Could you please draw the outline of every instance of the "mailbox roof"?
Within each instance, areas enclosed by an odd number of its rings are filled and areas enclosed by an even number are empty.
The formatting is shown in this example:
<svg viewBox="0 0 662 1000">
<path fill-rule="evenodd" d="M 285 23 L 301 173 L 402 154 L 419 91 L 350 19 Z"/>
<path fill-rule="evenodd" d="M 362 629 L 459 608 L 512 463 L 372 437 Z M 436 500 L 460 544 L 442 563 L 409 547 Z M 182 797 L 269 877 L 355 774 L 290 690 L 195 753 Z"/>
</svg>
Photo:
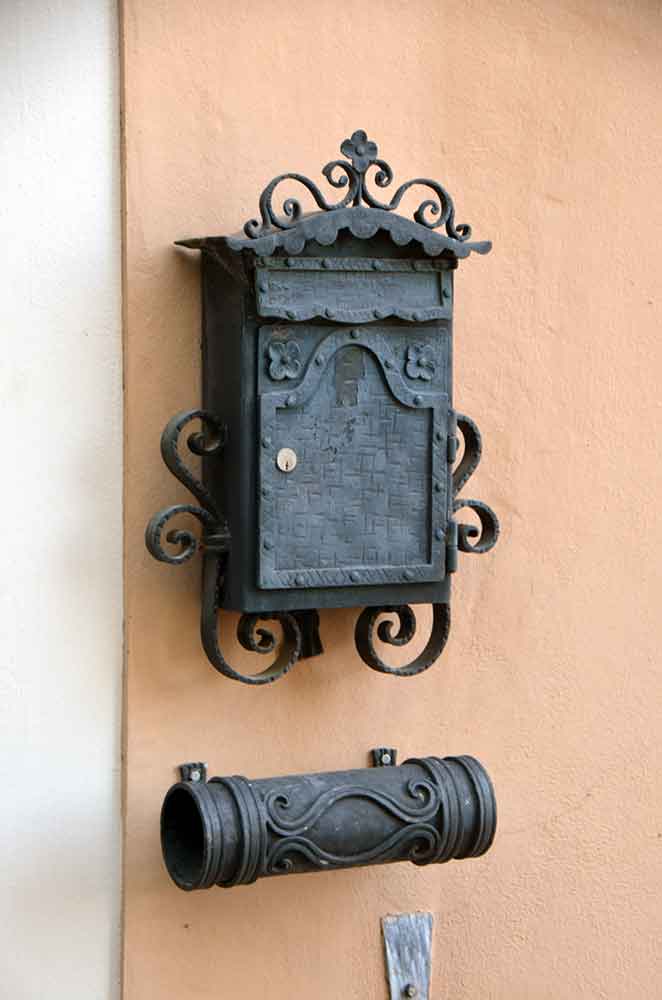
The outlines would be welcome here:
<svg viewBox="0 0 662 1000">
<path fill-rule="evenodd" d="M 433 257 L 445 254 L 459 259 L 467 257 L 472 251 L 481 254 L 489 252 L 492 245 L 490 241 L 472 242 L 457 240 L 435 229 L 390 211 L 360 206 L 347 206 L 333 211 L 323 211 L 305 215 L 288 228 L 272 228 L 254 237 L 246 236 L 244 232 L 222 237 L 203 237 L 177 241 L 177 245 L 193 249 L 239 253 L 246 250 L 258 256 L 269 256 L 280 249 L 291 255 L 300 254 L 308 243 L 313 241 L 323 246 L 332 246 L 341 231 L 346 230 L 359 239 L 370 239 L 380 232 L 385 232 L 396 246 L 404 246 L 413 242 L 418 243 L 426 255 Z"/>
</svg>

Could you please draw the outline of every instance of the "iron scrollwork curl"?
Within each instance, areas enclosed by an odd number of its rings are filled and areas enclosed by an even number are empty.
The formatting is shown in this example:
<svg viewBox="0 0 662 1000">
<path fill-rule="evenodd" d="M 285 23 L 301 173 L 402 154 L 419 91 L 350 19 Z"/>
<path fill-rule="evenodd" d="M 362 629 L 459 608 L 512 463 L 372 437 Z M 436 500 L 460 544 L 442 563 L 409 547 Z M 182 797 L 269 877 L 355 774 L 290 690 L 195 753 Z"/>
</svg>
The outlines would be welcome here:
<svg viewBox="0 0 662 1000">
<path fill-rule="evenodd" d="M 267 827 L 278 839 L 267 856 L 266 869 L 268 873 L 283 874 L 293 870 L 295 864 L 294 855 L 300 855 L 316 867 L 364 865 L 406 855 L 413 863 L 425 863 L 433 858 L 441 846 L 441 838 L 433 822 L 440 808 L 440 791 L 432 781 L 413 779 L 405 785 L 406 801 L 380 790 L 349 784 L 323 792 L 297 816 L 289 817 L 290 800 L 288 794 L 275 789 L 265 796 L 264 803 Z M 335 809 L 342 811 L 342 803 L 352 799 L 373 803 L 386 815 L 404 825 L 364 851 L 339 854 L 324 849 L 308 835 L 308 831 L 325 815 Z"/>
<path fill-rule="evenodd" d="M 203 573 L 203 590 L 201 620 L 201 636 L 203 647 L 213 667 L 228 678 L 252 685 L 268 684 L 285 675 L 300 658 L 302 651 L 302 634 L 299 622 L 293 613 L 273 612 L 264 615 L 246 614 L 241 616 L 237 630 L 237 637 L 243 648 L 260 655 L 267 655 L 277 650 L 274 661 L 257 674 L 242 674 L 230 665 L 223 655 L 219 641 L 219 609 L 223 587 L 227 554 L 206 555 Z M 277 621 L 283 631 L 280 646 L 271 631 L 258 625 L 259 621 Z"/>
<path fill-rule="evenodd" d="M 185 427 L 196 419 L 202 423 L 202 429 L 187 436 L 187 446 L 193 454 L 203 457 L 213 457 L 221 453 L 226 441 L 226 426 L 212 414 L 202 409 L 179 412 L 167 424 L 161 437 L 161 454 L 166 465 L 172 473 L 198 500 L 200 504 L 176 504 L 165 508 L 153 515 L 147 526 L 145 536 L 147 548 L 154 559 L 174 565 L 185 563 L 201 548 L 204 554 L 201 623 L 201 636 L 204 649 L 212 665 L 227 677 L 253 685 L 268 683 L 284 675 L 299 658 L 302 650 L 302 630 L 295 614 L 276 612 L 266 616 L 242 615 L 238 627 L 238 639 L 243 648 L 261 655 L 270 654 L 278 646 L 274 635 L 268 630 L 257 626 L 258 621 L 269 619 L 277 621 L 282 627 L 283 638 L 273 663 L 256 675 L 244 675 L 235 670 L 224 657 L 219 644 L 219 615 L 230 547 L 230 532 L 226 521 L 208 489 L 183 462 L 179 452 L 180 440 Z M 197 518 L 202 526 L 202 536 L 199 541 L 192 531 L 183 528 L 171 529 L 165 534 L 165 540 L 180 549 L 172 553 L 163 546 L 163 534 L 172 518 L 186 513 Z"/>
<path fill-rule="evenodd" d="M 163 532 L 174 517 L 181 514 L 190 514 L 200 521 L 203 531 L 203 544 L 210 538 L 215 538 L 218 546 L 220 538 L 228 535 L 222 518 L 210 493 L 202 483 L 183 462 L 179 453 L 180 438 L 185 427 L 194 420 L 200 420 L 202 429 L 189 435 L 186 444 L 192 453 L 199 456 L 212 456 L 220 453 L 225 444 L 225 427 L 215 416 L 201 409 L 178 412 L 167 424 L 161 438 L 161 454 L 164 462 L 171 472 L 198 500 L 199 506 L 188 504 L 171 505 L 155 513 L 148 523 L 145 535 L 146 545 L 151 555 L 159 561 L 176 565 L 188 561 L 198 550 L 200 543 L 190 529 L 170 529 L 165 536 L 166 542 L 179 547 L 179 552 L 171 552 L 163 547 Z"/>
<path fill-rule="evenodd" d="M 462 458 L 453 472 L 453 513 L 463 508 L 474 510 L 479 519 L 480 527 L 470 524 L 461 523 L 457 524 L 458 548 L 465 553 L 483 554 L 495 546 L 499 534 L 499 524 L 496 514 L 488 505 L 481 501 L 461 498 L 457 499 L 457 495 L 478 467 L 482 453 L 482 439 L 477 424 L 466 415 L 458 413 L 456 416 L 457 426 L 462 435 L 464 446 Z"/>
<path fill-rule="evenodd" d="M 466 224 L 456 224 L 454 206 L 451 196 L 439 182 L 426 178 L 415 178 L 400 185 L 387 203 L 379 201 L 366 185 L 367 172 L 372 167 L 377 168 L 372 179 L 376 187 L 384 189 L 391 185 L 394 176 L 391 166 L 379 157 L 377 144 L 368 138 L 365 130 L 357 130 L 341 143 L 340 151 L 350 162 L 338 159 L 327 163 L 322 170 L 323 176 L 334 189 L 347 188 L 345 195 L 337 202 L 329 203 L 315 183 L 304 175 L 296 173 L 284 173 L 273 179 L 262 192 L 259 202 L 260 219 L 249 219 L 244 226 L 244 234 L 251 239 L 256 239 L 275 229 L 284 230 L 293 228 L 303 217 L 303 207 L 295 197 L 285 199 L 280 213 L 274 208 L 273 197 L 276 189 L 284 180 L 293 180 L 307 189 L 317 206 L 323 211 L 332 212 L 350 205 L 357 206 L 364 204 L 371 208 L 389 212 L 397 209 L 407 191 L 416 186 L 427 187 L 433 196 L 423 200 L 413 214 L 414 220 L 425 228 L 431 230 L 444 226 L 449 237 L 461 243 L 471 238 L 471 227 Z"/>
<path fill-rule="evenodd" d="M 377 652 L 374 641 L 376 631 L 378 639 L 389 645 L 399 647 L 408 644 L 413 638 L 416 632 L 416 617 L 410 605 L 378 606 L 364 608 L 355 625 L 355 644 L 359 654 L 366 664 L 376 671 L 397 676 L 414 676 L 429 668 L 440 656 L 446 644 L 450 629 L 450 607 L 447 603 L 432 604 L 433 614 L 431 634 L 423 650 L 409 663 L 400 667 L 391 666 L 384 661 Z M 394 631 L 393 622 L 389 620 L 377 621 L 384 614 L 396 614 L 398 619 L 397 631 Z"/>
<path fill-rule="evenodd" d="M 286 874 L 294 870 L 295 864 L 292 855 L 299 854 L 314 866 L 322 870 L 332 866 L 351 867 L 383 862 L 406 855 L 409 860 L 417 864 L 425 864 L 432 860 L 438 851 L 440 843 L 440 835 L 432 825 L 421 823 L 398 830 L 370 849 L 351 855 L 340 855 L 325 850 L 309 838 L 302 835 L 288 837 L 278 842 L 267 857 L 266 874 Z"/>
</svg>

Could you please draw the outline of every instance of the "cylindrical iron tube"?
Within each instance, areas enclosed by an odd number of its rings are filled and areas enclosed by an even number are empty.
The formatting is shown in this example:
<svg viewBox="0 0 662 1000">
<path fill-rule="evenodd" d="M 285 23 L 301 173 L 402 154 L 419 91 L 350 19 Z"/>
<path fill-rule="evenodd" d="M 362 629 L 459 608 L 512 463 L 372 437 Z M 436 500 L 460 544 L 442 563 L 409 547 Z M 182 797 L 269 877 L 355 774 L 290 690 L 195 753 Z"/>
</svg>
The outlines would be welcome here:
<svg viewBox="0 0 662 1000">
<path fill-rule="evenodd" d="M 471 756 L 411 759 L 401 765 L 254 780 L 238 777 L 216 777 L 207 782 L 181 781 L 170 788 L 164 800 L 161 816 L 161 837 L 164 860 L 172 881 L 185 890 L 252 883 L 261 876 L 335 869 L 408 860 L 420 865 L 483 855 L 491 845 L 496 827 L 496 804 L 492 784 L 483 766 Z"/>
</svg>

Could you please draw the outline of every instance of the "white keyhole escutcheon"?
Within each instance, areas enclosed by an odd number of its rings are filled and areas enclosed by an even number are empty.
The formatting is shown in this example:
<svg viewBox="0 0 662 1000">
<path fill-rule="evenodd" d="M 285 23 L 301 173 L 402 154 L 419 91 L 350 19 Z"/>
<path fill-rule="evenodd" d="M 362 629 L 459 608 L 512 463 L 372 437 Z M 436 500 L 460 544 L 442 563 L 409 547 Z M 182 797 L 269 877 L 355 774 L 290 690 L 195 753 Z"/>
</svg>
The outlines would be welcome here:
<svg viewBox="0 0 662 1000">
<path fill-rule="evenodd" d="M 276 463 L 279 470 L 286 473 L 293 471 L 297 463 L 297 456 L 294 450 L 286 447 L 279 450 L 276 459 Z"/>
</svg>

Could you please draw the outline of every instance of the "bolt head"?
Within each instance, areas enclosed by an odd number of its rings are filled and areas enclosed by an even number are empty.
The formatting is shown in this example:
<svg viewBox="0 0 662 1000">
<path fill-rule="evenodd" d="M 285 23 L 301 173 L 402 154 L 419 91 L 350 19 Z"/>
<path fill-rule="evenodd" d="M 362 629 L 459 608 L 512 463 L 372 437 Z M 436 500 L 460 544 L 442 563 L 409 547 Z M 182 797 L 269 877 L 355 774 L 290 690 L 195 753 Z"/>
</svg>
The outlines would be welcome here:
<svg viewBox="0 0 662 1000">
<path fill-rule="evenodd" d="M 391 756 L 388 752 L 381 754 L 381 763 L 384 765 L 390 765 L 391 763 Z"/>
<path fill-rule="evenodd" d="M 359 329 L 355 328 L 351 330 L 350 335 L 353 339 L 357 339 L 360 335 L 360 333 Z"/>
<path fill-rule="evenodd" d="M 409 984 L 404 987 L 403 993 L 404 997 L 413 998 L 418 996 L 418 991 L 415 985 Z"/>
<path fill-rule="evenodd" d="M 201 777 L 201 772 L 197 769 L 193 769 L 190 774 L 190 780 L 194 782 L 200 781 Z"/>
</svg>

